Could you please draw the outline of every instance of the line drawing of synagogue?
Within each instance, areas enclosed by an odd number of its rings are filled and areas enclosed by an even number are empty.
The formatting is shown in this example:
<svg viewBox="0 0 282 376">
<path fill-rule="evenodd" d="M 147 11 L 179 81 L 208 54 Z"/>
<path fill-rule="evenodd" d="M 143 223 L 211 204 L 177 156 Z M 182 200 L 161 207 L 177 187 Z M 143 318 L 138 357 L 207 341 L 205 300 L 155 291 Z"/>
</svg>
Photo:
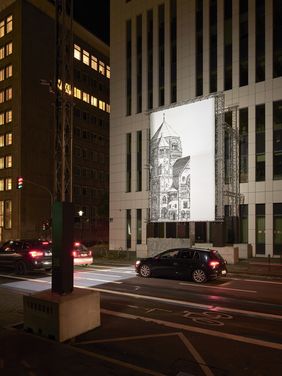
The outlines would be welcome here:
<svg viewBox="0 0 282 376">
<path fill-rule="evenodd" d="M 163 114 L 163 122 L 152 137 L 150 147 L 150 197 L 151 201 L 150 220 L 153 222 L 169 222 L 178 221 L 182 222 L 189 221 L 190 217 L 190 156 L 182 156 L 182 145 L 181 138 L 170 126 L 165 119 L 165 114 Z"/>
</svg>

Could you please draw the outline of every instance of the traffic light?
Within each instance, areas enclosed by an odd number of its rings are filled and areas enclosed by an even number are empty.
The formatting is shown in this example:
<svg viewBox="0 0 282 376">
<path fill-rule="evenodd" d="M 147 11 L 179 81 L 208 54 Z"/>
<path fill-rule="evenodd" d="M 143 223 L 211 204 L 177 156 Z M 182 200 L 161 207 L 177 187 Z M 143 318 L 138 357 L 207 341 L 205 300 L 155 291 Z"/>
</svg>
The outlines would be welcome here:
<svg viewBox="0 0 282 376">
<path fill-rule="evenodd" d="M 17 189 L 22 189 L 23 187 L 23 177 L 18 177 L 17 180 Z"/>
</svg>

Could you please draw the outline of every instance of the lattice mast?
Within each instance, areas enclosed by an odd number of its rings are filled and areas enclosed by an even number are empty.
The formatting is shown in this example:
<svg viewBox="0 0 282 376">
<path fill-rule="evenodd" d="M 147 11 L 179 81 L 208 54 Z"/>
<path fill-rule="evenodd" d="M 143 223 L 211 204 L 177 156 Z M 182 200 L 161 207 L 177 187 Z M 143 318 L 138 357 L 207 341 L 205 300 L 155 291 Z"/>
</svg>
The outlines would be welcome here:
<svg viewBox="0 0 282 376">
<path fill-rule="evenodd" d="M 64 202 L 72 202 L 72 159 L 73 105 L 72 101 L 73 93 L 73 34 L 72 30 L 73 24 L 73 4 L 72 0 L 56 0 L 55 6 L 56 8 L 56 53 L 55 84 L 56 104 L 55 113 L 55 184 L 54 191 L 56 200 Z"/>
</svg>

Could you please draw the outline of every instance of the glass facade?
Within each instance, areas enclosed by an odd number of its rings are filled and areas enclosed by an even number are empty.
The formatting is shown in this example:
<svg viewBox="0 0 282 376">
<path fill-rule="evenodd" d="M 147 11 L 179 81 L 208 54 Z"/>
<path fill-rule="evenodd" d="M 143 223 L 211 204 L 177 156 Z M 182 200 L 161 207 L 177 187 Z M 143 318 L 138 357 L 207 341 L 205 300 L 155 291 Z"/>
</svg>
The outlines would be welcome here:
<svg viewBox="0 0 282 376">
<path fill-rule="evenodd" d="M 239 76 L 240 86 L 244 86 L 248 84 L 248 0 L 240 0 L 239 5 Z"/>
<path fill-rule="evenodd" d="M 136 191 L 142 191 L 142 131 L 137 131 L 137 147 L 136 166 L 136 176 L 137 180 L 136 187 Z"/>
<path fill-rule="evenodd" d="M 281 180 L 282 178 L 282 99 L 281 101 L 273 102 L 273 179 L 277 180 Z"/>
<path fill-rule="evenodd" d="M 203 93 L 203 0 L 197 0 L 196 3 L 196 96 L 201 96 Z"/>
<path fill-rule="evenodd" d="M 171 99 L 171 103 L 173 103 L 177 101 L 177 80 L 176 82 L 177 74 L 177 28 L 176 7 L 176 0 L 171 0 L 170 3 L 170 47 L 171 45 L 170 54 L 170 74 L 171 86 L 170 91 Z"/>
<path fill-rule="evenodd" d="M 244 108 L 239 110 L 239 175 L 240 183 L 244 183 L 248 182 L 248 108 Z"/>
<path fill-rule="evenodd" d="M 282 203 L 274 203 L 273 206 L 273 253 L 276 255 L 282 255 Z"/>
<path fill-rule="evenodd" d="M 256 49 L 255 64 L 256 62 L 256 82 L 265 81 L 265 0 L 256 0 L 256 16 L 255 25 L 256 33 L 255 37 Z"/>
<path fill-rule="evenodd" d="M 131 139 L 132 141 L 131 133 L 128 133 L 126 136 L 126 175 L 126 192 L 131 192 Z"/>
<path fill-rule="evenodd" d="M 165 92 L 165 26 L 164 22 L 165 12 L 164 4 L 160 4 L 158 8 L 158 57 L 159 73 L 158 77 L 159 93 L 158 100 L 159 98 L 159 106 L 163 106 L 164 104 Z"/>
<path fill-rule="evenodd" d="M 131 247 L 132 234 L 131 229 L 131 211 L 132 210 L 128 209 L 126 211 L 126 243 L 127 249 L 130 249 Z"/>
<path fill-rule="evenodd" d="M 261 105 L 257 105 L 256 108 L 256 145 L 255 143 L 256 149 L 256 181 L 264 181 L 265 179 L 265 105 L 263 104 Z"/>
<path fill-rule="evenodd" d="M 224 90 L 227 90 L 232 89 L 232 0 L 224 0 Z"/>
<path fill-rule="evenodd" d="M 126 115 L 131 115 L 132 95 L 132 87 L 131 89 L 132 83 L 132 76 L 131 78 L 132 72 L 132 49 L 131 24 L 131 20 L 126 21 Z"/>
<path fill-rule="evenodd" d="M 282 36 L 281 38 L 282 32 L 282 1 L 280 0 L 273 0 L 273 78 L 282 76 Z"/>
<path fill-rule="evenodd" d="M 265 204 L 256 204 L 256 254 L 265 254 Z"/>
<path fill-rule="evenodd" d="M 142 209 L 137 209 L 136 212 L 136 242 L 137 244 L 141 244 L 142 242 Z"/>
<path fill-rule="evenodd" d="M 239 211 L 240 219 L 239 217 L 240 223 L 239 222 L 240 227 L 240 243 L 248 243 L 248 205 L 244 204 L 243 204 L 239 206 Z"/>
<path fill-rule="evenodd" d="M 217 0 L 210 0 L 210 55 L 209 57 L 210 59 L 209 63 L 210 67 L 210 92 L 216 92 L 217 90 Z"/>
<path fill-rule="evenodd" d="M 152 109 L 153 107 L 153 12 L 154 11 L 150 10 L 147 13 L 147 105 L 148 109 Z"/>
<path fill-rule="evenodd" d="M 138 15 L 136 19 L 136 61 L 137 83 L 136 87 L 137 93 L 136 92 L 137 104 L 137 113 L 140 113 L 142 110 L 142 16 Z"/>
</svg>

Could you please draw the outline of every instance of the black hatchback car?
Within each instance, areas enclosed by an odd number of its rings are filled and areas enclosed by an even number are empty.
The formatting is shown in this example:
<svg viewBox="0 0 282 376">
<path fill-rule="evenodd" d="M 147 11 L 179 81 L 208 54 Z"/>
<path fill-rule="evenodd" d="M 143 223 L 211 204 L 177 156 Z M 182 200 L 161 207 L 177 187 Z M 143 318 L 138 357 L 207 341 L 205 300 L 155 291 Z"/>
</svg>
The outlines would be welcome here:
<svg viewBox="0 0 282 376">
<path fill-rule="evenodd" d="M 27 273 L 32 270 L 39 270 L 37 269 L 50 270 L 52 267 L 52 250 L 50 241 L 30 240 L 11 240 L 4 243 L 0 248 L 0 267 L 5 267 L 14 269 L 17 274 L 23 275 Z"/>
<path fill-rule="evenodd" d="M 135 266 L 136 272 L 141 276 L 147 278 L 153 276 L 178 276 L 190 278 L 195 282 L 199 283 L 203 283 L 211 279 L 215 279 L 221 276 L 226 276 L 227 272 L 226 263 L 218 251 L 206 249 L 186 248 L 179 248 L 175 249 L 170 249 L 163 252 L 152 257 L 137 260 Z"/>
</svg>

